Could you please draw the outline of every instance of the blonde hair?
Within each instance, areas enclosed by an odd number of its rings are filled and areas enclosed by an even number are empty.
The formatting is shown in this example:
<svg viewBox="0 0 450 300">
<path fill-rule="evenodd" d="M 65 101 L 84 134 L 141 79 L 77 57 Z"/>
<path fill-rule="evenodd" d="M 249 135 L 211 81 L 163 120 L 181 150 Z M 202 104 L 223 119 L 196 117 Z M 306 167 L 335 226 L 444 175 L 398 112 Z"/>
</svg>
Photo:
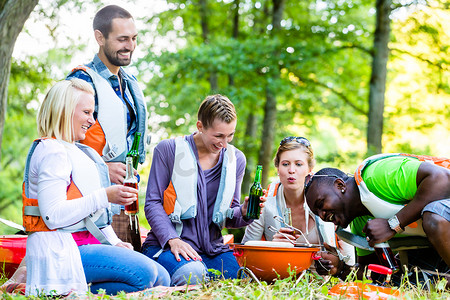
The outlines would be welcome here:
<svg viewBox="0 0 450 300">
<path fill-rule="evenodd" d="M 202 122 L 202 123 L 205 128 L 209 128 L 216 119 L 224 122 L 229 123 L 237 119 L 235 108 L 232 102 L 225 96 L 218 94 L 212 95 L 206 97 L 201 104 L 198 111 L 198 120 Z"/>
<path fill-rule="evenodd" d="M 298 149 L 302 149 L 307 155 L 307 162 L 310 169 L 313 169 L 315 165 L 315 160 L 313 151 L 312 146 L 311 146 L 308 141 L 308 146 L 307 146 L 303 143 L 299 142 L 295 139 L 283 143 L 283 141 L 278 148 L 274 160 L 274 164 L 278 169 L 281 154 L 287 151 Z"/>
<path fill-rule="evenodd" d="M 91 85 L 83 80 L 74 78 L 69 80 L 64 80 L 56 83 L 48 92 L 38 111 L 37 118 L 37 128 L 38 132 L 41 137 L 52 138 L 69 142 L 74 142 L 73 123 L 73 116 L 75 108 L 83 92 L 94 96 L 94 91 Z"/>
</svg>

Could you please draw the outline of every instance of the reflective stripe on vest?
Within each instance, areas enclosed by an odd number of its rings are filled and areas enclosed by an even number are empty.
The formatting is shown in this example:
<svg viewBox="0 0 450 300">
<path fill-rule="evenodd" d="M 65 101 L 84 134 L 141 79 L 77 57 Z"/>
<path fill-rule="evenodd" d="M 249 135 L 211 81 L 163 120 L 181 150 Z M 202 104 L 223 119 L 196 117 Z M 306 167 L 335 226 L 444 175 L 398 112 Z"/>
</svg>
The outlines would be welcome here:
<svg viewBox="0 0 450 300">
<path fill-rule="evenodd" d="M 109 179 L 108 170 L 106 165 L 93 149 L 81 144 L 75 144 L 82 151 L 74 151 L 66 146 L 68 157 L 71 161 L 72 167 L 71 181 L 67 189 L 67 200 L 77 199 L 83 197 L 83 194 L 88 194 L 93 191 L 109 185 Z M 22 195 L 23 201 L 23 224 L 27 232 L 48 231 L 54 231 L 47 227 L 40 214 L 37 199 L 33 199 L 29 197 L 29 167 L 32 156 L 41 139 L 34 141 L 28 154 L 25 169 Z M 111 224 L 112 220 L 112 214 L 110 208 L 105 208 L 99 210 L 73 225 L 58 229 L 59 231 L 75 232 L 88 230 L 92 234 L 103 244 L 110 244 L 99 229 Z M 83 160 L 89 160 L 90 157 L 98 172 L 93 174 L 88 169 L 84 168 Z"/>
<path fill-rule="evenodd" d="M 197 215 L 197 191 L 198 167 L 195 155 L 188 142 L 184 137 L 177 137 L 175 140 L 175 156 L 173 170 L 171 180 L 168 187 L 164 192 L 164 197 L 163 206 L 170 219 L 175 226 L 177 233 L 180 235 L 182 231 L 182 220 L 193 218 Z M 212 221 L 222 229 L 225 225 L 226 218 L 233 218 L 233 211 L 230 207 L 233 199 L 236 185 L 236 159 L 234 146 L 229 145 L 224 153 L 222 165 L 220 182 L 215 203 Z"/>
<path fill-rule="evenodd" d="M 379 160 L 391 157 L 400 156 L 404 156 L 417 158 L 419 161 L 432 163 L 441 166 L 450 170 L 450 159 L 423 155 L 417 155 L 401 153 L 394 153 L 392 154 L 380 154 L 372 156 L 364 160 L 358 167 L 355 172 L 355 179 L 360 193 L 361 201 L 366 208 L 371 212 L 374 217 L 388 219 L 395 215 L 400 210 L 405 206 L 403 205 L 390 203 L 381 199 L 371 192 L 369 190 L 363 180 L 362 175 L 363 170 L 369 165 Z M 422 226 L 422 220 L 420 219 L 406 226 L 405 227 L 405 231 L 401 234 L 426 236 Z"/>
</svg>

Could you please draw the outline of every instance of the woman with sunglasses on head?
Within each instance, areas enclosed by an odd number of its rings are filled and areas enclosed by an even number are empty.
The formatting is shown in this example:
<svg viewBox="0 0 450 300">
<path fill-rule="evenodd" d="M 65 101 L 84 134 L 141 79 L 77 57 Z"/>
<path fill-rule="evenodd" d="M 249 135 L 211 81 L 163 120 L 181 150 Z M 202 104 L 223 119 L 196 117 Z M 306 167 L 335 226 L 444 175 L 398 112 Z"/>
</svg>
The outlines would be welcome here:
<svg viewBox="0 0 450 300">
<path fill-rule="evenodd" d="M 336 268 L 340 261 L 336 259 L 336 251 L 332 246 L 336 247 L 334 223 L 324 222 L 310 211 L 304 197 L 305 180 L 311 176 L 315 163 L 313 151 L 310 143 L 306 138 L 289 136 L 281 141 L 274 159 L 274 164 L 277 169 L 279 180 L 271 183 L 267 189 L 265 207 L 260 217 L 247 227 L 242 242 L 264 239 L 268 241 L 275 241 L 286 242 L 288 238 L 291 242 L 300 243 L 322 244 L 323 242 L 334 243 L 327 248 L 335 254 L 322 253 L 323 260 L 321 260 L 326 272 L 330 271 L 332 275 L 336 272 Z M 353 247 L 347 244 L 343 245 L 345 249 L 339 243 L 338 247 L 343 257 L 354 258 Z M 300 234 L 276 219 L 280 218 L 293 227 L 302 231 Z"/>
</svg>

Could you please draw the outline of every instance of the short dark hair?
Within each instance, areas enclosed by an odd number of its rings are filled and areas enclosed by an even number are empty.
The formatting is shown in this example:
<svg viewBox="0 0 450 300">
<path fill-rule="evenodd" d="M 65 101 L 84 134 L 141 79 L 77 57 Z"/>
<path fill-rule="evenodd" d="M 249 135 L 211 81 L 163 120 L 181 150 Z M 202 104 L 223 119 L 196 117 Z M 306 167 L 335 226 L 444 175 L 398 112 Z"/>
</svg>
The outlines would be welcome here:
<svg viewBox="0 0 450 300">
<path fill-rule="evenodd" d="M 98 11 L 95 16 L 93 22 L 93 27 L 94 31 L 98 30 L 102 33 L 105 38 L 107 38 L 112 29 L 112 19 L 118 18 L 129 19 L 129 18 L 133 19 L 132 15 L 126 10 L 119 6 L 115 5 L 108 5 Z"/>
<path fill-rule="evenodd" d="M 214 123 L 212 122 L 217 119 L 228 124 L 237 119 L 235 108 L 232 102 L 225 96 L 218 94 L 208 96 L 204 99 L 199 108 L 197 115 L 199 121 L 201 121 L 206 130 L 208 128 Z"/>
<path fill-rule="evenodd" d="M 334 168 L 323 168 L 314 174 L 310 179 L 308 183 L 306 183 L 304 194 L 306 195 L 309 189 L 313 183 L 319 188 L 326 184 L 333 184 L 336 179 L 338 178 L 344 181 L 345 183 L 349 178 L 349 176 L 344 172 L 338 169 Z"/>
</svg>

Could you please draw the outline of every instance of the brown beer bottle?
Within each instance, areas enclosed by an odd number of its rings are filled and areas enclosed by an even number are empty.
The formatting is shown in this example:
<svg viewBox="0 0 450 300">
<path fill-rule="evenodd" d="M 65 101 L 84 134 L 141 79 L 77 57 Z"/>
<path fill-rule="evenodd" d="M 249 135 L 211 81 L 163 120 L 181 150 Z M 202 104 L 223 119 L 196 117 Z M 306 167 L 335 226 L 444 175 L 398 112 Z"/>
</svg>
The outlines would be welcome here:
<svg viewBox="0 0 450 300">
<path fill-rule="evenodd" d="M 133 159 L 131 156 L 127 156 L 129 157 L 126 157 L 126 177 L 123 184 L 125 186 L 129 186 L 138 189 L 138 183 L 133 173 L 133 169 L 132 162 L 133 164 Z M 125 205 L 125 214 L 129 215 L 133 215 L 137 214 L 139 210 L 138 199 L 136 201 L 129 205 Z"/>
<path fill-rule="evenodd" d="M 385 243 L 379 243 L 374 245 L 374 248 L 377 255 L 379 259 L 381 264 L 391 269 L 393 273 L 399 271 L 399 267 L 395 259 L 392 251 L 388 243 L 384 242 Z"/>
<path fill-rule="evenodd" d="M 261 185 L 261 180 L 262 166 L 258 164 L 255 177 L 254 182 L 250 189 L 248 204 L 246 218 L 249 219 L 259 219 L 260 215 L 260 197 L 263 196 L 263 189 Z"/>
</svg>

